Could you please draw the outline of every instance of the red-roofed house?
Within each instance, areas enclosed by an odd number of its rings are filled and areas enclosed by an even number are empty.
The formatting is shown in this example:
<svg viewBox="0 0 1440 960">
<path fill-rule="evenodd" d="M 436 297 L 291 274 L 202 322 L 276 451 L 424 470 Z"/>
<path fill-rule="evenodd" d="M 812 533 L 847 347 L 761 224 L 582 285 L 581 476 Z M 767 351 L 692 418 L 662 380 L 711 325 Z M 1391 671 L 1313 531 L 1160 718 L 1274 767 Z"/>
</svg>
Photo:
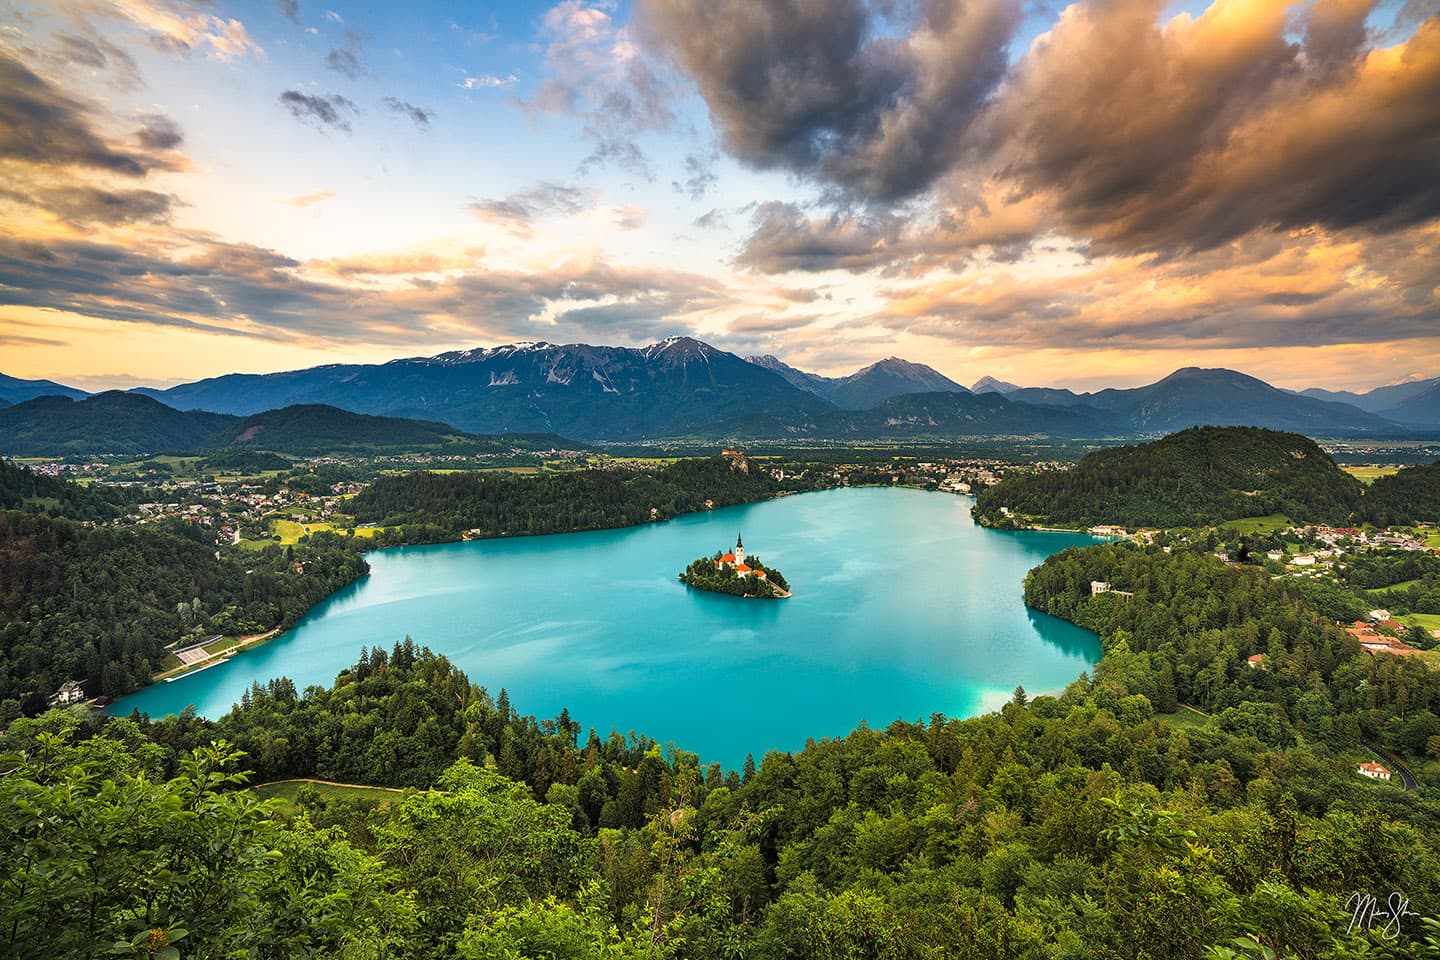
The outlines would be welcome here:
<svg viewBox="0 0 1440 960">
<path fill-rule="evenodd" d="M 1392 774 L 1386 767 L 1377 763 L 1369 762 L 1362 762 L 1357 767 L 1357 773 L 1368 778 L 1386 781 L 1391 780 Z"/>
<path fill-rule="evenodd" d="M 1263 664 L 1265 659 L 1264 654 L 1256 654 L 1247 658 L 1247 664 L 1252 669 L 1260 668 Z"/>
</svg>

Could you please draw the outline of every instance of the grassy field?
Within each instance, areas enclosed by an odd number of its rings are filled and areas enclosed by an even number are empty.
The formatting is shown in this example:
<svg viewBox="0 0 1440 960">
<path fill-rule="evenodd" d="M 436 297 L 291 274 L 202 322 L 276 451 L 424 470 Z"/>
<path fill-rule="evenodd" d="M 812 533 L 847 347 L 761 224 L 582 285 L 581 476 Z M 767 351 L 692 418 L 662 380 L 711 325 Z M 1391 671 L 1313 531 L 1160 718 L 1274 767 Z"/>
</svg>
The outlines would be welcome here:
<svg viewBox="0 0 1440 960">
<path fill-rule="evenodd" d="M 270 545 L 286 546 L 297 544 L 302 537 L 321 531 L 332 531 L 362 539 L 372 539 L 385 527 L 354 527 L 338 526 L 329 522 L 302 523 L 297 521 L 285 519 L 273 519 L 270 525 L 271 539 L 242 539 L 237 544 L 244 550 L 259 551 Z M 272 538 L 276 535 L 281 536 L 278 541 Z"/>
<path fill-rule="evenodd" d="M 1422 583 L 1420 579 L 1413 579 L 1385 587 L 1372 589 L 1365 591 L 1372 596 L 1379 596 L 1387 593 L 1391 591 L 1406 590 L 1415 585 Z"/>
<path fill-rule="evenodd" d="M 1293 526 L 1293 521 L 1288 516 L 1281 514 L 1273 514 L 1265 516 L 1226 521 L 1222 526 L 1236 529 L 1243 534 L 1249 534 L 1272 533 Z"/>
<path fill-rule="evenodd" d="M 279 543 L 283 546 L 296 544 L 306 533 L 305 525 L 291 520 L 276 519 L 271 521 L 270 526 L 271 533 L 280 537 Z"/>
<path fill-rule="evenodd" d="M 1355 477 L 1367 485 L 1380 477 L 1392 475 L 1400 469 L 1394 466 L 1347 465 L 1340 468 L 1345 472 Z"/>
<path fill-rule="evenodd" d="M 268 541 L 272 543 L 278 542 L 282 546 L 295 544 L 303 537 L 317 532 L 328 531 L 344 534 L 348 532 L 355 537 L 368 539 L 373 537 L 384 527 L 360 527 L 352 528 L 325 521 L 302 523 L 293 519 L 271 519 L 270 528 L 272 536 L 279 535 L 280 541 Z M 242 541 L 242 545 L 254 549 L 264 548 L 267 541 Z"/>
<path fill-rule="evenodd" d="M 305 780 L 286 780 L 257 785 L 251 789 L 261 799 L 278 799 L 282 801 L 281 812 L 288 816 L 296 813 L 295 798 L 302 786 L 311 786 L 323 799 L 374 799 L 382 803 L 393 801 L 404 792 L 396 788 L 318 783 Z"/>
<path fill-rule="evenodd" d="M 1413 626 L 1419 626 L 1428 630 L 1440 630 L 1440 614 L 1427 614 L 1413 613 L 1398 617 L 1400 621 Z"/>
<path fill-rule="evenodd" d="M 1209 721 L 1211 717 L 1193 709 L 1180 706 L 1173 714 L 1160 714 L 1173 725 L 1184 727 L 1204 727 Z"/>
</svg>

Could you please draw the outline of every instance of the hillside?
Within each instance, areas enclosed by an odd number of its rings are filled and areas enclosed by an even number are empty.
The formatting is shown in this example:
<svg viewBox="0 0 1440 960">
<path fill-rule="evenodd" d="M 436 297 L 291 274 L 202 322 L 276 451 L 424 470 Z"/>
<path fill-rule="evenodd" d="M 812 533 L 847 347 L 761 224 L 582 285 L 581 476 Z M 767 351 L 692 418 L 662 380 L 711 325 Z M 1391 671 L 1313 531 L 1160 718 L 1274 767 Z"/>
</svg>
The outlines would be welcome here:
<svg viewBox="0 0 1440 960">
<path fill-rule="evenodd" d="M 22 465 L 0 458 L 0 510 L 18 510 L 51 513 L 76 520 L 90 521 L 110 519 L 124 512 L 134 493 L 114 487 L 84 486 L 58 478 L 41 475 Z"/>
<path fill-rule="evenodd" d="M 1440 517 L 1440 461 L 1427 465 L 1407 467 L 1392 475 L 1378 478 L 1365 492 L 1365 515 L 1376 525 L 1405 524 Z"/>
<path fill-rule="evenodd" d="M 1413 427 L 1440 427 L 1440 379 L 1427 381 L 1425 388 L 1406 397 L 1395 404 L 1379 411 L 1379 415 Z"/>
<path fill-rule="evenodd" d="M 1039 473 L 1009 478 L 979 494 L 974 513 L 984 523 L 1005 524 L 1001 506 L 1039 522 L 1090 525 L 1104 523 L 1128 526 L 1189 526 L 1281 512 L 1297 520 L 1348 521 L 1361 510 L 1361 484 L 1338 468 L 1314 442 L 1300 435 L 1243 427 L 1206 427 L 1188 429 L 1154 442 L 1091 452 L 1069 471 Z"/>
<path fill-rule="evenodd" d="M 676 461 L 652 473 L 595 469 L 524 478 L 498 473 L 437 474 L 421 472 L 379 479 L 350 500 L 349 509 L 359 520 L 387 526 L 420 525 L 435 531 L 435 539 L 452 539 L 465 531 L 478 531 L 478 536 L 531 535 L 635 525 L 704 509 L 768 499 L 786 488 L 763 471 L 715 458 Z"/>
<path fill-rule="evenodd" d="M 186 524 L 132 528 L 87 527 L 65 520 L 10 511 L 0 513 L 0 702 L 12 700 L 28 713 L 43 709 L 50 694 L 71 678 L 82 682 L 88 695 L 114 696 L 148 683 L 167 655 L 165 646 L 196 630 L 196 635 L 256 633 L 293 624 L 314 604 L 369 570 L 363 558 L 337 537 L 323 546 L 308 544 L 286 553 L 276 546 L 257 553 L 216 550 L 213 542 L 202 542 Z M 294 569 L 294 555 L 309 563 L 304 574 Z"/>
<path fill-rule="evenodd" d="M 844 410 L 868 410 L 893 397 L 913 393 L 946 392 L 968 393 L 967 389 L 928 366 L 893 357 L 879 361 L 845 377 L 833 378 L 798 370 L 769 355 L 747 357 L 748 362 L 777 373 L 797 388 L 814 394 Z"/>
<path fill-rule="evenodd" d="M 1303 433 L 1310 436 L 1391 435 L 1406 433 L 1406 427 L 1343 402 L 1319 399 L 1278 389 L 1261 380 L 1229 369 L 1183 368 L 1154 383 L 1134 388 L 1114 388 L 1079 394 L 1060 388 L 1021 388 L 1007 393 L 1008 399 L 1032 403 L 1087 408 L 1106 418 L 1116 432 L 1143 434 L 1165 433 L 1194 426 L 1252 426 Z"/>
<path fill-rule="evenodd" d="M 299 456 L 417 452 L 462 454 L 527 449 L 577 448 L 575 443 L 554 435 L 511 435 L 492 437 L 465 434 L 443 423 L 357 414 L 322 404 L 303 404 L 262 412 L 230 425 L 207 441 L 206 447 L 236 447 L 276 451 Z"/>
<path fill-rule="evenodd" d="M 1367 412 L 1404 423 L 1440 425 L 1440 377 L 1409 381 L 1383 386 L 1361 393 L 1312 388 L 1299 392 L 1305 396 L 1347 403 Z"/>
<path fill-rule="evenodd" d="M 1025 584 L 1029 602 L 1102 632 L 1105 658 L 1056 696 L 1015 696 L 984 716 L 868 726 L 730 771 L 636 733 L 601 735 L 580 716 L 527 717 L 442 657 L 408 640 L 366 650 L 328 686 L 299 690 L 285 677 L 255 685 L 229 714 L 215 722 L 192 716 L 86 725 L 60 714 L 11 723 L 2 740 L 11 766 L 0 782 L 0 847 L 16 878 L 14 894 L 0 901 L 0 946 L 12 957 L 94 957 L 93 943 L 179 941 L 188 956 L 244 956 L 261 930 L 285 947 L 260 956 L 613 960 L 861 960 L 1098 958 L 1136 960 L 1431 958 L 1440 881 L 1440 805 L 1423 751 L 1440 707 L 1440 675 L 1409 658 L 1368 657 L 1343 630 L 1317 616 L 1289 584 L 1203 557 L 1106 545 L 1054 555 Z M 1361 735 L 1405 756 L 1425 778 L 1418 793 L 1355 776 Z M 1353 891 L 1395 889 L 1414 905 L 1395 925 L 1349 928 Z M 307 782 L 276 809 L 258 802 L 281 785 L 247 786 L 293 776 L 416 789 L 373 791 Z M 1088 595 L 1092 578 L 1135 586 L 1131 602 Z M 135 879 L 162 876 L 167 912 L 140 925 L 156 886 Z M 1245 656 L 1258 649 L 1272 666 L 1247 670 Z"/>
<path fill-rule="evenodd" d="M 0 456 L 61 456 L 87 454 L 146 454 L 169 450 L 192 450 L 205 446 L 209 439 L 237 420 L 233 417 L 198 411 L 179 411 L 146 396 L 111 391 L 77 400 L 59 396 L 45 396 L 21 402 L 0 411 Z"/>
<path fill-rule="evenodd" d="M 909 393 L 890 398 L 871 410 L 835 413 L 818 418 L 815 430 L 816 436 L 845 439 L 862 439 L 876 436 L 945 438 L 956 437 L 1045 435 L 1055 437 L 1101 437 L 1113 433 L 1104 421 L 1089 411 L 1014 402 L 998 393 L 972 394 L 968 392 Z"/>
<path fill-rule="evenodd" d="M 42 396 L 62 396 L 77 400 L 88 396 L 86 392 L 48 380 L 26 380 L 0 374 L 0 407 L 16 404 Z"/>
<path fill-rule="evenodd" d="M 161 452 L 194 453 L 223 450 L 234 447 L 277 452 L 298 456 L 418 453 L 466 454 L 561 448 L 576 449 L 582 445 L 551 434 L 484 436 L 467 434 L 441 423 L 357 414 L 320 404 L 296 405 L 243 418 L 199 411 L 179 411 L 142 394 L 110 392 L 75 401 L 60 397 L 39 397 L 0 411 L 0 454 L 11 456 L 71 456 L 101 454 L 141 455 Z"/>
</svg>

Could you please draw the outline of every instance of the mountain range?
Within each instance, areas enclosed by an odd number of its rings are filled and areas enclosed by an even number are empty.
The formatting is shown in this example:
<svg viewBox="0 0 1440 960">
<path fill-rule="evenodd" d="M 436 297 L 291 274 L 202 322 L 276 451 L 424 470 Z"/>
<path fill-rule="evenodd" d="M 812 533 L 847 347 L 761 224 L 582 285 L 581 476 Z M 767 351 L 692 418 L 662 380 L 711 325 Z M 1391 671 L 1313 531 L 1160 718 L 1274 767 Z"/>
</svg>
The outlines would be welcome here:
<svg viewBox="0 0 1440 960">
<path fill-rule="evenodd" d="M 1365 394 L 1282 390 L 1234 370 L 1186 367 L 1148 386 L 1081 393 L 1059 388 L 1024 388 L 986 376 L 969 389 L 927 366 L 891 357 L 844 377 L 827 377 L 797 369 L 772 356 L 744 358 L 691 338 L 673 337 L 642 348 L 528 342 L 371 364 L 337 364 L 273 374 L 233 374 L 162 389 L 140 388 L 128 394 L 100 394 L 101 405 L 48 398 L 38 408 L 24 392 L 50 389 L 85 398 L 85 393 L 44 381 L 0 380 L 0 400 L 22 397 L 0 411 L 0 453 L 15 455 L 50 429 L 100 416 L 122 396 L 151 399 L 173 412 L 248 417 L 301 404 L 412 423 L 425 422 L 452 435 L 544 433 L 585 441 L 927 438 L 1006 436 L 1099 439 L 1163 434 L 1195 425 L 1251 425 L 1321 436 L 1407 437 L 1421 427 L 1440 428 L 1440 379 L 1381 388 Z M 170 450 L 183 438 L 204 444 L 241 420 L 196 422 L 182 429 L 151 408 L 155 426 L 129 435 L 107 434 L 114 441 Z M 415 427 L 342 424 L 328 442 L 338 443 L 346 430 L 414 432 Z M 44 442 L 72 451 L 78 438 L 56 435 Z"/>
<path fill-rule="evenodd" d="M 77 399 L 85 397 L 86 392 L 48 380 L 30 380 L 20 379 L 0 374 L 0 407 L 6 406 L 43 396 L 61 396 Z"/>
<path fill-rule="evenodd" d="M 527 449 L 576 448 L 578 444 L 549 435 L 508 434 L 500 438 L 466 434 L 442 423 L 359 414 L 325 405 L 295 405 L 245 417 L 194 410 L 181 411 L 142 394 L 110 391 L 75 400 L 62 396 L 43 396 L 0 408 L 0 452 L 7 456 L 60 456 L 84 454 L 142 455 L 160 452 L 199 453 L 225 449 L 254 449 L 304 456 L 353 453 L 457 453 L 502 452 L 519 447 Z"/>
<path fill-rule="evenodd" d="M 1440 423 L 1440 376 L 1379 387 L 1365 393 L 1356 393 L 1345 391 L 1330 391 L 1314 387 L 1300 392 L 1303 395 L 1319 399 L 1346 403 L 1368 412 L 1402 424 L 1428 426 Z"/>
<path fill-rule="evenodd" d="M 895 396 L 925 392 L 945 392 L 966 393 L 971 392 L 928 366 L 893 357 L 874 363 L 846 377 L 830 378 L 796 369 L 769 355 L 747 357 L 750 363 L 774 371 L 793 386 L 827 400 L 840 409 L 853 411 L 868 410 Z"/>
<path fill-rule="evenodd" d="M 1110 389 L 1080 394 L 1057 388 L 1021 388 L 1003 394 L 1008 400 L 1040 404 L 1090 408 L 1120 418 L 1136 433 L 1166 433 L 1192 426 L 1258 426 L 1313 435 L 1329 432 L 1342 434 L 1395 433 L 1397 424 L 1351 405 L 1283 391 L 1251 376 L 1229 370 L 1185 367 L 1150 385 L 1126 389 Z"/>
</svg>

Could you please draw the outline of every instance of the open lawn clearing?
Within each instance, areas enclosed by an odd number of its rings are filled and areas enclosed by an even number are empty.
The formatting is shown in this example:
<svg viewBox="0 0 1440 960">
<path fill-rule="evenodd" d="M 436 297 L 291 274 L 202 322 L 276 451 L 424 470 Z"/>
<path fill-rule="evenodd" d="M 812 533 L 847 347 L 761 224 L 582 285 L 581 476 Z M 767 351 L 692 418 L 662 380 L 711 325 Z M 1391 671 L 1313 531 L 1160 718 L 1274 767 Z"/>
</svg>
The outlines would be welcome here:
<svg viewBox="0 0 1440 960">
<path fill-rule="evenodd" d="M 1251 534 L 1272 533 L 1293 526 L 1293 521 L 1287 515 L 1279 514 L 1268 515 L 1227 521 L 1220 526 L 1236 529 L 1243 534 Z"/>
</svg>

